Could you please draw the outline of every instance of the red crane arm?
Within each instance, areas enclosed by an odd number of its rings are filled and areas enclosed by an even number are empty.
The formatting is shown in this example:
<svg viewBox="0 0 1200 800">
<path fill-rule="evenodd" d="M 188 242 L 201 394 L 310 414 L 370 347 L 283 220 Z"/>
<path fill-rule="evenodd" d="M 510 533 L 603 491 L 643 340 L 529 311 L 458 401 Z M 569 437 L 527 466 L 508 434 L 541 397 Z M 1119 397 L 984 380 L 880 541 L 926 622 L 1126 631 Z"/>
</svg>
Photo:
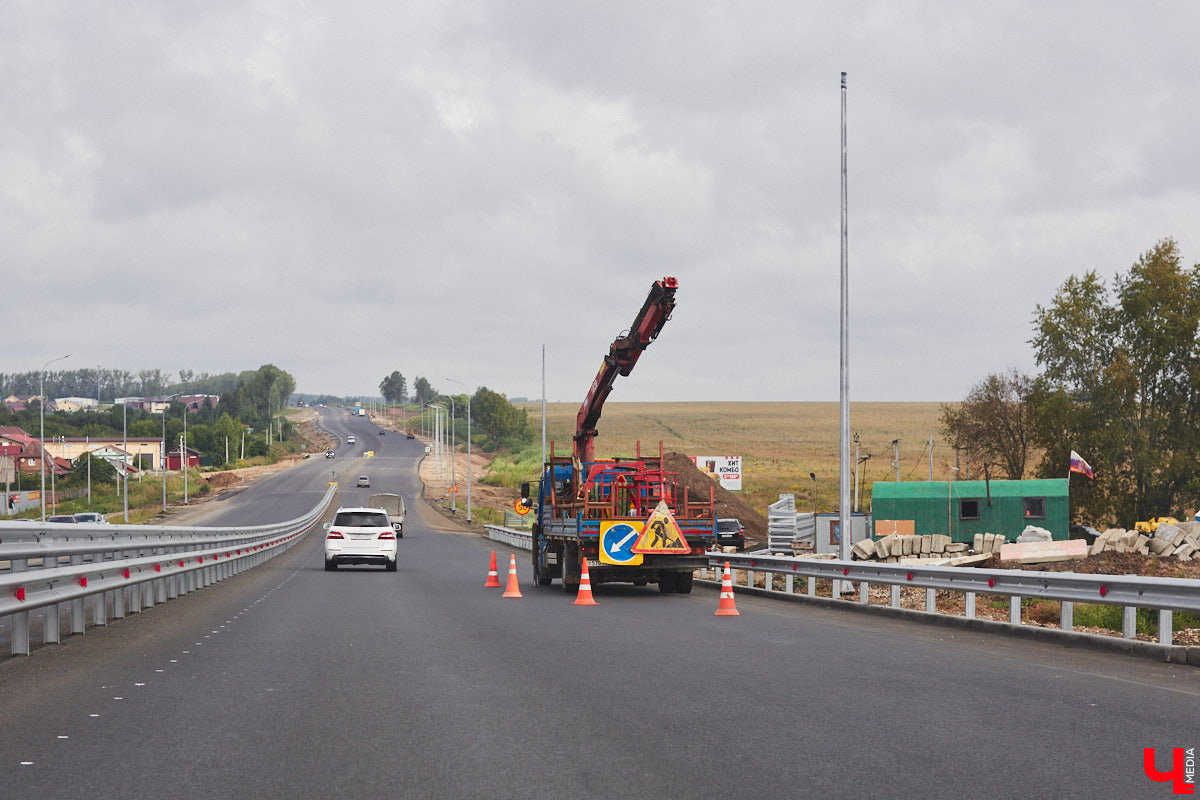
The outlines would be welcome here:
<svg viewBox="0 0 1200 800">
<path fill-rule="evenodd" d="M 628 332 L 619 336 L 613 341 L 578 413 L 574 445 L 575 456 L 582 462 L 594 461 L 594 439 L 597 434 L 596 427 L 606 400 L 618 375 L 627 376 L 631 373 L 641 354 L 658 335 L 675 307 L 676 277 L 665 277 L 653 284 L 643 306 L 635 317 Z"/>
</svg>

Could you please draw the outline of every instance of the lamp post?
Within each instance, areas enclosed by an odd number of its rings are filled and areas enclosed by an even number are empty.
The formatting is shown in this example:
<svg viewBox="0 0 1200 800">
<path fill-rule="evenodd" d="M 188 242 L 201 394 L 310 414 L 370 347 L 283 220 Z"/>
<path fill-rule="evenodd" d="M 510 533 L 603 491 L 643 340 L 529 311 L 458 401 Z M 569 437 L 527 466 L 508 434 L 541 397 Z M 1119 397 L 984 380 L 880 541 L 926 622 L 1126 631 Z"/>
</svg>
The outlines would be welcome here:
<svg viewBox="0 0 1200 800">
<path fill-rule="evenodd" d="M 45 404 L 44 387 L 45 370 L 52 363 L 69 358 L 71 353 L 63 356 L 49 360 L 42 367 L 39 374 L 39 404 L 40 426 L 39 438 L 40 454 L 40 471 L 41 485 L 40 489 L 41 501 L 40 505 L 41 515 L 41 521 L 45 522 L 46 517 L 45 502 L 45 463 L 46 453 L 44 443 L 44 408 Z"/>
<path fill-rule="evenodd" d="M 467 467 L 467 521 L 470 522 L 472 517 L 471 494 L 471 399 L 467 386 L 461 382 L 447 377 L 445 380 L 462 386 L 467 394 L 467 409 L 468 413 L 467 422 L 467 454 L 468 458 Z"/>
<path fill-rule="evenodd" d="M 161 409 L 162 423 L 162 442 L 160 454 L 160 468 L 162 475 L 162 509 L 165 514 L 167 507 L 166 456 L 165 421 L 167 406 L 163 405 Z"/>
<path fill-rule="evenodd" d="M 184 476 L 184 505 L 188 505 L 188 462 L 186 450 L 186 441 L 188 408 L 188 404 L 184 402 L 183 425 L 183 433 L 181 439 L 181 460 Z"/>
<path fill-rule="evenodd" d="M 123 510 L 125 523 L 129 523 L 128 490 L 128 470 L 129 466 L 128 457 L 127 430 L 127 413 L 128 403 L 126 400 L 123 404 L 123 452 L 122 456 L 123 472 Z"/>
<path fill-rule="evenodd" d="M 457 442 L 455 428 L 455 420 L 456 416 L 455 405 L 455 401 L 453 395 L 447 395 L 451 402 L 451 426 L 450 449 L 451 483 L 452 513 L 456 513 L 457 482 L 456 481 L 456 450 Z"/>
</svg>

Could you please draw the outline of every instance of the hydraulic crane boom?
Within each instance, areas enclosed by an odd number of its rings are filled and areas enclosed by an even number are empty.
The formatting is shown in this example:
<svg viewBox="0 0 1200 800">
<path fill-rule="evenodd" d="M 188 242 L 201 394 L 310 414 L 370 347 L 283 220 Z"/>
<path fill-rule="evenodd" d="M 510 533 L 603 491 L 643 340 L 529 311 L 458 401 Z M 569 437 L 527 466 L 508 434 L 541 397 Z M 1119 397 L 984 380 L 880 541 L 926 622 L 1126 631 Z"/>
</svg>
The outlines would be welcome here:
<svg viewBox="0 0 1200 800">
<path fill-rule="evenodd" d="M 574 455 L 583 463 L 594 461 L 594 439 L 597 434 L 596 426 L 607 398 L 618 375 L 629 376 L 641 354 L 657 336 L 668 319 L 675 305 L 676 277 L 665 277 L 653 284 L 647 298 L 628 331 L 615 339 L 579 411 L 574 439 Z"/>
</svg>

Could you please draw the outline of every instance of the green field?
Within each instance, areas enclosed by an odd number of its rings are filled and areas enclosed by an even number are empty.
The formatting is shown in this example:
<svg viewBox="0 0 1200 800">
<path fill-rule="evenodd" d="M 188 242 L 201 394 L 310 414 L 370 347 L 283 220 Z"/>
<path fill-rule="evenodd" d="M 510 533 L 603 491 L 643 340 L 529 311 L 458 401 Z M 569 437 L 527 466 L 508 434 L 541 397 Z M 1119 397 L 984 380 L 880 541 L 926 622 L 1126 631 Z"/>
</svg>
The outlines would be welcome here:
<svg viewBox="0 0 1200 800">
<path fill-rule="evenodd" d="M 660 440 L 665 450 L 691 455 L 739 455 L 743 457 L 743 499 L 762 512 L 784 492 L 795 493 L 799 508 L 835 509 L 838 493 L 839 403 L 735 402 L 613 403 L 606 404 L 597 428 L 596 450 L 598 457 L 632 456 L 640 439 L 644 451 L 656 454 Z M 940 403 L 851 403 L 850 428 L 860 436 L 862 455 L 872 456 L 863 465 L 860 507 L 868 509 L 872 481 L 894 479 L 892 440 L 899 438 L 900 479 L 924 480 L 929 478 L 928 441 L 933 436 L 933 479 L 947 480 L 956 464 L 956 453 L 939 435 Z M 556 453 L 569 452 L 579 404 L 551 403 L 547 405 L 547 439 L 554 441 Z M 541 416 L 539 403 L 516 403 L 529 411 L 530 428 L 540 436 Z M 959 465 L 961 478 L 968 477 L 965 453 Z M 816 473 L 815 485 L 808 473 Z"/>
</svg>

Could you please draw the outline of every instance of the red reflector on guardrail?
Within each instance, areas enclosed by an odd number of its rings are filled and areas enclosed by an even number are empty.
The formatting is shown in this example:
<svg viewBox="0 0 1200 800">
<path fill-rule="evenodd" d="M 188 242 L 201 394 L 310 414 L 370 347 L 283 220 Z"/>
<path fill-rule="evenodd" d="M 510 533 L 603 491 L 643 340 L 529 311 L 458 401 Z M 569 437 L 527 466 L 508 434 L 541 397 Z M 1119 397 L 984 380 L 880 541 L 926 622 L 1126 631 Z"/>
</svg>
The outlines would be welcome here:
<svg viewBox="0 0 1200 800">
<path fill-rule="evenodd" d="M 1107 592 L 1108 592 L 1107 587 L 1102 585 L 1099 589 L 1100 596 L 1102 597 L 1106 596 Z"/>
<path fill-rule="evenodd" d="M 180 560 L 179 563 L 179 567 L 182 568 L 185 566 L 185 562 L 182 560 Z"/>
<path fill-rule="evenodd" d="M 993 588 L 994 584 L 994 579 L 989 577 L 988 582 L 988 586 Z"/>
<path fill-rule="evenodd" d="M 88 587 L 87 586 L 87 577 L 82 575 L 79 579 L 79 585 L 84 588 Z"/>
<path fill-rule="evenodd" d="M 910 572 L 906 574 L 906 579 L 910 581 L 912 580 L 913 576 L 911 572 Z"/>
<path fill-rule="evenodd" d="M 848 568 L 844 568 L 843 570 L 843 574 L 846 575 L 850 574 L 849 573 L 849 569 Z"/>
<path fill-rule="evenodd" d="M 123 572 L 123 577 L 127 579 L 130 578 L 130 570 L 126 568 Z"/>
<path fill-rule="evenodd" d="M 155 571 L 157 572 L 161 572 L 162 570 L 162 565 L 160 564 L 156 564 L 155 567 Z"/>
<path fill-rule="evenodd" d="M 25 587 L 17 587 L 15 591 L 15 596 L 18 601 L 25 601 Z"/>
</svg>

